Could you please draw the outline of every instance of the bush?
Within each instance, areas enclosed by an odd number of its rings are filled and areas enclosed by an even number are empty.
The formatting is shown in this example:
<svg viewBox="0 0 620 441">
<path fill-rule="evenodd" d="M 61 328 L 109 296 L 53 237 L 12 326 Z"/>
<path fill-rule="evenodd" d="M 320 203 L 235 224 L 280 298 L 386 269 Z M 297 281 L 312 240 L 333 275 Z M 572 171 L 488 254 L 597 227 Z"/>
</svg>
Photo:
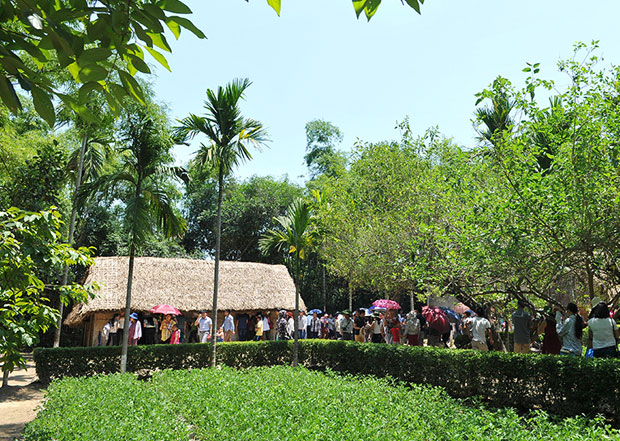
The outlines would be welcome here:
<svg viewBox="0 0 620 441">
<path fill-rule="evenodd" d="M 166 371 L 155 373 L 150 381 L 140 382 L 131 373 L 78 379 L 69 378 L 54 381 L 48 391 L 46 404 L 35 420 L 27 425 L 24 435 L 26 441 L 86 439 L 109 440 L 208 440 L 219 439 L 237 441 L 250 439 L 323 440 L 355 440 L 382 441 L 386 439 L 419 440 L 474 440 L 507 439 L 520 441 L 531 440 L 558 440 L 609 439 L 620 434 L 598 421 L 593 422 L 581 417 L 558 421 L 551 420 L 542 411 L 522 418 L 513 410 L 491 410 L 479 405 L 467 405 L 457 399 L 450 398 L 441 388 L 425 386 L 405 386 L 392 380 L 358 376 L 340 376 L 281 366 L 238 370 L 230 368 Z"/>
<path fill-rule="evenodd" d="M 186 425 L 179 424 L 173 416 L 172 403 L 164 400 L 162 395 L 148 388 L 132 374 L 115 375 L 76 379 L 68 378 L 52 383 L 47 391 L 45 404 L 35 420 L 27 425 L 23 436 L 28 440 L 96 440 L 100 441 L 139 440 L 175 441 L 179 439 L 188 439 L 190 430 Z"/>
<path fill-rule="evenodd" d="M 493 352 L 484 353 L 480 352 L 336 341 L 308 340 L 300 342 L 300 363 L 310 368 L 381 377 L 388 376 L 410 384 L 429 384 L 443 387 L 451 396 L 459 398 L 479 397 L 495 406 L 506 406 L 524 410 L 541 409 L 563 416 L 602 413 L 620 425 L 620 363 L 615 360 L 577 358 L 560 356 L 527 355 Z M 93 348 L 37 348 L 34 353 L 39 378 L 44 381 L 65 376 L 86 376 L 117 371 L 120 361 L 120 347 L 97 347 Z M 209 367 L 209 345 L 204 344 L 138 346 L 129 348 L 128 370 L 144 376 L 159 370 Z M 291 360 L 292 342 L 235 342 L 218 345 L 218 364 L 239 368 L 285 364 Z"/>
</svg>

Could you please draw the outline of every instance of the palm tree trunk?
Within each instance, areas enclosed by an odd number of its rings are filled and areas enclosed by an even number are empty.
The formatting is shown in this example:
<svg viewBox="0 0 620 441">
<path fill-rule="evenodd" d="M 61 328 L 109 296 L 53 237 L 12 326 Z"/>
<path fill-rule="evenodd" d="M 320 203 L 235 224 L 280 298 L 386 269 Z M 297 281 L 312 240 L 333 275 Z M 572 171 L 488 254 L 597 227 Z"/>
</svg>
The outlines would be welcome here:
<svg viewBox="0 0 620 441">
<path fill-rule="evenodd" d="M 296 253 L 296 265 L 295 286 L 296 290 L 295 299 L 294 324 L 294 337 L 293 356 L 293 360 L 292 367 L 298 367 L 299 340 L 298 342 L 299 326 L 298 320 L 299 312 L 299 299 L 300 295 L 299 291 L 300 271 L 300 264 L 299 249 Z"/>
<path fill-rule="evenodd" d="M 131 235 L 129 259 L 129 263 L 125 310 L 123 332 L 122 350 L 121 357 L 121 373 L 125 373 L 126 371 L 128 348 L 129 327 L 130 325 L 129 317 L 131 313 L 131 296 L 133 276 L 133 271 L 135 254 L 136 224 L 137 213 L 135 213 L 132 228 Z M 136 210 L 140 210 L 140 200 L 142 179 L 141 179 L 139 171 L 136 187 L 136 191 L 135 195 L 137 203 L 136 204 Z"/>
<path fill-rule="evenodd" d="M 76 199 L 80 188 L 86 147 L 87 145 L 87 136 L 83 135 L 76 178 L 75 189 L 72 206 L 68 239 L 68 243 L 71 247 L 73 244 L 77 211 Z M 53 347 L 59 347 L 61 331 L 64 309 L 64 305 L 61 299 L 59 299 L 59 313 L 60 313 L 54 337 Z M 61 285 L 63 286 L 67 284 L 69 268 L 65 263 L 63 270 L 63 275 Z"/>
<path fill-rule="evenodd" d="M 133 273 L 135 250 L 133 242 L 130 246 L 129 267 L 127 285 L 126 302 L 124 319 L 123 336 L 121 360 L 121 373 L 125 373 L 126 371 L 128 347 L 129 327 L 130 326 L 129 319 L 131 312 L 131 296 Z"/>
<path fill-rule="evenodd" d="M 216 339 L 218 304 L 217 306 L 218 296 L 219 264 L 220 257 L 221 237 L 221 210 L 223 191 L 223 172 L 220 166 L 218 181 L 218 195 L 217 210 L 216 233 L 216 244 L 214 270 L 214 283 L 212 309 L 211 349 L 211 367 L 216 367 L 216 362 L 217 350 L 216 346 L 217 338 Z"/>
</svg>

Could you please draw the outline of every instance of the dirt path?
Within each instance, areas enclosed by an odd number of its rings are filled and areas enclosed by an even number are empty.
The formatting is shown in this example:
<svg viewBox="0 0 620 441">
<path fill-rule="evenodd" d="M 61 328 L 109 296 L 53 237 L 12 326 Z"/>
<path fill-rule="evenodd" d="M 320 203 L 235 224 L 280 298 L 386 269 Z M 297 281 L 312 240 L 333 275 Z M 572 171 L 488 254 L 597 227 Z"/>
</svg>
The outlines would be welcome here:
<svg viewBox="0 0 620 441">
<path fill-rule="evenodd" d="M 26 423 L 33 420 L 36 415 L 36 409 L 39 405 L 43 397 L 43 388 L 37 381 L 35 366 L 31 354 L 26 354 L 27 368 L 14 371 L 9 377 L 8 387 L 0 388 L 0 441 L 12 441 L 20 436 Z"/>
</svg>

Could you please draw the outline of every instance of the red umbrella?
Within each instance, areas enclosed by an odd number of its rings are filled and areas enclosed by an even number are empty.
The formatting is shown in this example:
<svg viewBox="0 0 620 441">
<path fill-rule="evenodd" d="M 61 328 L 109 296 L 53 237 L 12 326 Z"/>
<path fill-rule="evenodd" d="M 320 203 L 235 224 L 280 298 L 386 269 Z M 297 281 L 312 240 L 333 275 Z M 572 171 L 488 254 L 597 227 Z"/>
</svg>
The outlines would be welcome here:
<svg viewBox="0 0 620 441">
<path fill-rule="evenodd" d="M 422 306 L 422 314 L 425 319 L 430 327 L 438 331 L 442 334 L 450 331 L 451 327 L 447 316 L 443 310 L 438 307 L 434 306 Z"/>
<path fill-rule="evenodd" d="M 402 308 L 401 307 L 396 301 L 395 301 L 387 299 L 381 299 L 374 302 L 373 301 L 373 305 L 378 308 L 393 309 L 397 310 Z"/>
<path fill-rule="evenodd" d="M 168 315 L 166 314 L 175 315 L 181 315 L 181 312 L 176 308 L 167 304 L 163 304 L 154 307 L 150 311 L 155 314 L 159 314 Z"/>
</svg>

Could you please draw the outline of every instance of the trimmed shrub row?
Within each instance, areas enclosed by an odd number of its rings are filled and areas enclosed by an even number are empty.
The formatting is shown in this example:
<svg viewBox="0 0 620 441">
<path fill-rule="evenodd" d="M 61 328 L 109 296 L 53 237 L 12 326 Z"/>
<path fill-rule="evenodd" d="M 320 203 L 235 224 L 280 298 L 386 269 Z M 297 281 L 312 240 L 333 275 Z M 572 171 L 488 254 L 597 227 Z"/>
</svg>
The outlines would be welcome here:
<svg viewBox="0 0 620 441">
<path fill-rule="evenodd" d="M 304 368 L 294 369 L 286 365 L 243 369 L 228 368 L 166 371 L 155 373 L 149 381 L 140 381 L 130 374 L 56 380 L 49 388 L 45 405 L 35 420 L 27 425 L 24 435 L 26 441 L 67 440 L 225 440 L 229 441 L 272 440 L 304 441 L 309 440 L 335 441 L 350 440 L 381 441 L 386 439 L 409 440 L 467 440 L 560 441 L 617 439 L 620 433 L 599 421 L 580 417 L 557 420 L 542 412 L 520 417 L 513 409 L 489 409 L 449 397 L 441 388 L 415 385 L 406 386 L 387 379 L 310 371 Z"/>
<path fill-rule="evenodd" d="M 463 351 L 338 341 L 307 340 L 300 342 L 300 363 L 311 369 L 327 369 L 354 374 L 371 375 L 379 377 L 389 376 L 406 383 L 442 386 L 451 396 L 460 398 L 479 397 L 495 406 L 516 408 L 520 410 L 540 409 L 563 416 L 603 414 L 620 426 L 620 363 L 612 359 L 590 359 L 562 356 L 523 355 L 510 353 Z M 96 347 L 92 348 L 37 348 L 34 353 L 39 378 L 44 381 L 65 376 L 87 376 L 116 372 L 120 363 L 120 347 Z M 209 344 L 186 344 L 182 345 L 160 345 L 130 347 L 127 370 L 146 376 L 163 369 L 189 369 L 209 366 Z M 292 342 L 235 342 L 218 345 L 218 364 L 239 368 L 287 364 L 291 361 Z"/>
</svg>

